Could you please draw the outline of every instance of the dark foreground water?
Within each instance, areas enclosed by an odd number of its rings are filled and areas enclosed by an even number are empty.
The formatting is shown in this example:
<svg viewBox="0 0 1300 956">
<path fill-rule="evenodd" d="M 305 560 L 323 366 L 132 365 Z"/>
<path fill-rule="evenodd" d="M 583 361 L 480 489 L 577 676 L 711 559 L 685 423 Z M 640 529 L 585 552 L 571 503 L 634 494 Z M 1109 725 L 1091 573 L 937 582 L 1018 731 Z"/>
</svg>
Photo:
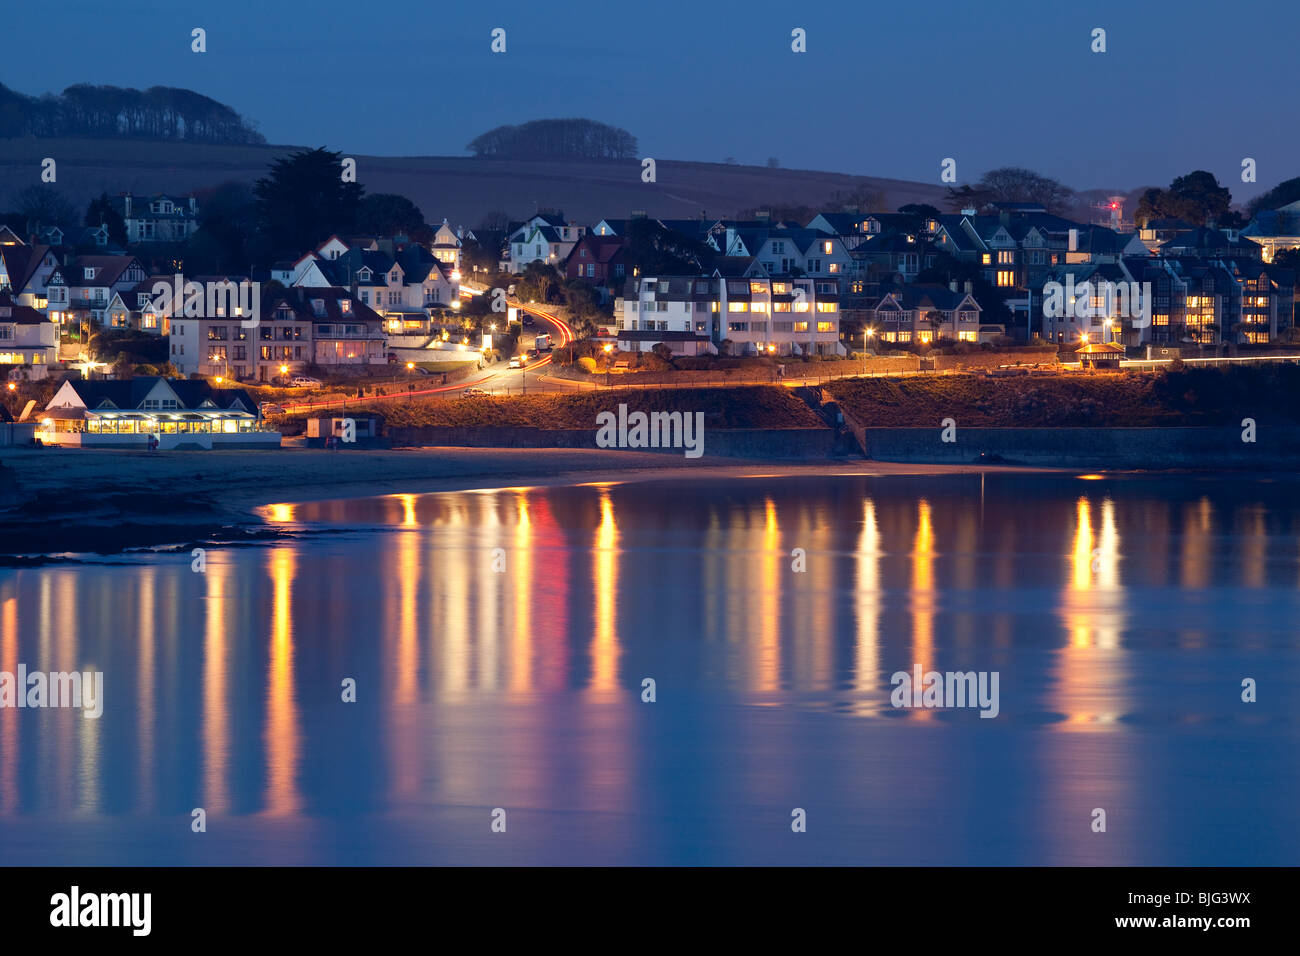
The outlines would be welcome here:
<svg viewBox="0 0 1300 956">
<path fill-rule="evenodd" d="M 209 551 L 201 574 L 186 553 L 0 573 L 0 670 L 103 670 L 106 701 L 97 721 L 70 710 L 0 709 L 0 863 L 436 863 L 1293 864 L 1300 861 L 1300 653 L 1300 501 L 1296 485 L 1243 478 L 1106 478 L 1003 475 L 925 478 L 748 478 L 452 493 L 270 507 L 270 519 L 302 532 L 284 545 Z M 889 675 L 922 670 L 998 672 L 1001 711 L 894 709 Z M 1242 702 L 1242 679 L 1256 680 L 1258 702 Z M 193 809 L 206 811 L 206 833 L 191 832 Z M 642 703 L 642 679 L 654 678 L 656 702 Z M 794 809 L 806 811 L 807 832 L 791 832 Z M 341 701 L 344 679 L 356 680 L 356 703 Z M 493 809 L 504 809 L 505 833 L 492 832 Z M 1106 811 L 1106 832 L 1093 832 L 1094 809 Z"/>
</svg>

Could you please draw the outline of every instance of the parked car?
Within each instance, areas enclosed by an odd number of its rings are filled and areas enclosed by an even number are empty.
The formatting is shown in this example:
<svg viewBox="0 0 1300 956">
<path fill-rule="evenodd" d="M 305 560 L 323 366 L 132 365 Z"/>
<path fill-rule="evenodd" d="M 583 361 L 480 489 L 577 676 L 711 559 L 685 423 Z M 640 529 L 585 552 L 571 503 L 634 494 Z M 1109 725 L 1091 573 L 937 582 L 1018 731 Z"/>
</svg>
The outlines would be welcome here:
<svg viewBox="0 0 1300 956">
<path fill-rule="evenodd" d="M 260 416 L 265 417 L 271 415 L 283 414 L 285 410 L 281 405 L 270 402 L 264 402 L 259 406 Z"/>
<path fill-rule="evenodd" d="M 525 364 L 525 358 L 517 355 L 510 358 L 508 365 L 509 369 L 523 368 Z"/>
<path fill-rule="evenodd" d="M 463 390 L 462 395 L 465 397 L 485 397 L 489 394 L 486 390 L 480 387 L 472 386 Z"/>
<path fill-rule="evenodd" d="M 535 323 L 535 319 L 531 314 L 525 313 L 522 318 L 521 323 L 525 326 L 533 326 Z"/>
<path fill-rule="evenodd" d="M 301 376 L 295 376 L 291 379 L 290 384 L 296 387 L 318 387 L 322 384 L 320 380 L 312 377 L 299 375 Z"/>
</svg>

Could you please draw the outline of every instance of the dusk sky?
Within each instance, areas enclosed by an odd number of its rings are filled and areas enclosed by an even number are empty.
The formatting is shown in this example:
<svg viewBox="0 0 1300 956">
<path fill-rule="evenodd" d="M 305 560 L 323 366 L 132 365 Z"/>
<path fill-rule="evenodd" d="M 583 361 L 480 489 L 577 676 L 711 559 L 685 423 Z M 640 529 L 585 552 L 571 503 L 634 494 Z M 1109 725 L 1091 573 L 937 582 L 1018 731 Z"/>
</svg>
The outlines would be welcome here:
<svg viewBox="0 0 1300 956">
<path fill-rule="evenodd" d="M 53 48 L 49 8 L 16 4 L 8 11 L 4 84 L 27 94 L 53 93 L 77 82 L 188 87 L 226 103 L 256 122 L 271 144 L 318 145 L 377 155 L 465 155 L 465 143 L 491 127 L 541 118 L 587 117 L 625 128 L 637 136 L 644 157 L 761 164 L 774 155 L 782 165 L 937 182 L 942 158 L 957 158 L 959 183 L 999 165 L 1026 165 L 1079 189 L 1161 185 L 1194 168 L 1211 169 L 1239 200 L 1299 173 L 1300 132 L 1289 113 L 1297 16 L 1292 2 L 1103 2 L 873 3 L 839 0 L 797 5 L 787 3 L 579 2 L 539 5 L 392 0 L 379 6 L 329 0 L 303 5 L 234 0 L 170 5 L 134 1 L 65 0 Z M 498 25 L 509 31 L 505 55 L 489 52 L 489 32 Z M 208 53 L 190 53 L 190 30 L 199 25 L 208 31 Z M 1241 160 L 1258 160 L 1258 185 L 1240 183 Z M 797 26 L 807 30 L 807 54 L 791 53 L 790 32 Z M 1091 30 L 1106 28 L 1107 53 L 1091 53 Z"/>
</svg>

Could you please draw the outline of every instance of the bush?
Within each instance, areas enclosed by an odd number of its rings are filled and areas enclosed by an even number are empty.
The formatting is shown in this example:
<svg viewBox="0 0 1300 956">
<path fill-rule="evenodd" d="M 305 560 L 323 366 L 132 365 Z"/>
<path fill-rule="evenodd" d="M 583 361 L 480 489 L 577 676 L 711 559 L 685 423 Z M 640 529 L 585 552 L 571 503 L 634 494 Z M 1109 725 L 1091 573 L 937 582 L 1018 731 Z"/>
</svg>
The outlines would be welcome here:
<svg viewBox="0 0 1300 956">
<path fill-rule="evenodd" d="M 597 370 L 597 364 L 595 359 L 589 356 L 583 356 L 577 361 L 582 370 L 590 374 L 595 374 Z"/>
</svg>

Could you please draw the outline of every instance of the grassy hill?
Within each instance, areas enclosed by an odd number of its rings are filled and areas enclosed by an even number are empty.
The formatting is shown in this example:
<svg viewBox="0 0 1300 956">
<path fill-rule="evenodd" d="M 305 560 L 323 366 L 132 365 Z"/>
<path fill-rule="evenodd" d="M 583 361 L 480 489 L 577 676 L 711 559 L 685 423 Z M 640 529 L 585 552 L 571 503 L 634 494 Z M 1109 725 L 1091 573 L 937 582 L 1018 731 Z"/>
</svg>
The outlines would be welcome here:
<svg viewBox="0 0 1300 956">
<path fill-rule="evenodd" d="M 1155 373 L 1125 373 L 1008 378 L 994 379 L 976 375 L 841 380 L 828 385 L 828 391 L 862 427 L 939 427 L 942 419 L 952 417 L 960 427 L 1141 427 L 1239 425 L 1243 418 L 1253 418 L 1260 424 L 1300 424 L 1300 409 L 1293 400 L 1300 391 L 1300 366 L 1287 365 L 1192 368 Z"/>
<path fill-rule="evenodd" d="M 867 187 L 885 194 L 884 209 L 912 202 L 927 202 L 942 207 L 944 191 L 937 185 L 825 172 L 664 160 L 657 161 L 657 184 L 642 183 L 639 161 L 500 160 L 469 157 L 372 157 L 344 152 L 358 161 L 358 179 L 369 192 L 401 193 L 415 201 L 430 222 L 448 221 L 473 227 L 487 211 L 502 210 L 515 217 L 531 215 L 536 208 L 559 208 L 578 221 L 594 221 L 603 216 L 625 218 L 634 209 L 662 218 L 720 217 L 771 203 L 825 205 L 833 195 Z M 184 193 L 231 180 L 252 181 L 264 174 L 270 162 L 296 146 L 221 146 L 124 140 L 28 139 L 0 139 L 0 209 L 5 209 L 17 190 L 39 182 L 41 159 L 52 156 L 58 163 L 58 187 L 80 205 L 104 191 L 113 196 L 127 189 L 138 195 L 160 192 Z"/>
<path fill-rule="evenodd" d="M 510 397 L 489 397 L 396 401 L 358 402 L 352 411 L 369 410 L 384 414 L 388 426 L 442 426 L 465 427 L 501 426 L 564 429 L 596 429 L 596 416 L 603 411 L 617 412 L 620 402 L 628 405 L 630 411 L 703 413 L 706 428 L 824 428 L 824 422 L 787 388 L 772 386 L 755 387 L 663 389 L 616 389 L 574 394 L 551 394 Z"/>
</svg>

